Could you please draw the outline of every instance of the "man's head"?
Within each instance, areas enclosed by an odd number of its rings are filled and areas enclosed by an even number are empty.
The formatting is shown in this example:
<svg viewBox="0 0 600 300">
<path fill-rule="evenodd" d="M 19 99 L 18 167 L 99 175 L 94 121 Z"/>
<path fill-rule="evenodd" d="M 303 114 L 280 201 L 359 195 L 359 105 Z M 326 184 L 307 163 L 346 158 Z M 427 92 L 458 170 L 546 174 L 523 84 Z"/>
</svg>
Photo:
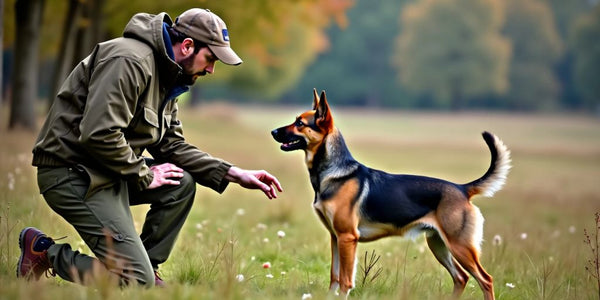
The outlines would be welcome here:
<svg viewBox="0 0 600 300">
<path fill-rule="evenodd" d="M 238 55 L 231 49 L 229 36 L 226 25 L 222 19 L 207 9 L 193 8 L 184 12 L 176 18 L 172 28 L 189 37 L 206 45 L 215 56 L 224 63 L 230 65 L 238 65 L 243 62 Z"/>
</svg>

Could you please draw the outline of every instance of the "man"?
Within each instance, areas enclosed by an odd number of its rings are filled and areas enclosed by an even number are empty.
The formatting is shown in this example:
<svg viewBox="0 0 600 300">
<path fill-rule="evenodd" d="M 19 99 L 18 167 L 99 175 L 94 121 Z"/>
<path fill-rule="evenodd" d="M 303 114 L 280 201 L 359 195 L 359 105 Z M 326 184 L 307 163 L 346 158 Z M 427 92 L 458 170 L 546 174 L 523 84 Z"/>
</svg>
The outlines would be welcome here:
<svg viewBox="0 0 600 300">
<path fill-rule="evenodd" d="M 58 244 L 34 227 L 25 228 L 20 235 L 21 256 L 18 263 L 17 276 L 37 280 L 43 273 L 53 269 L 53 273 L 68 281 L 84 282 L 97 264 L 117 275 L 121 284 L 137 283 L 148 286 L 164 284 L 157 274 L 158 266 L 168 258 L 180 230 L 192 206 L 197 183 L 222 193 L 230 181 L 248 189 L 261 189 L 269 199 L 277 197 L 276 190 L 283 191 L 276 178 L 265 171 L 244 170 L 211 156 L 185 141 L 178 116 L 177 97 L 188 89 L 198 77 L 213 73 L 217 59 L 228 65 L 238 65 L 243 62 L 230 47 L 228 31 L 223 20 L 209 10 L 194 8 L 183 13 L 173 22 L 166 13 L 152 15 L 143 13 L 133 16 L 121 37 L 101 43 L 69 75 L 59 92 L 33 149 L 33 165 L 38 167 L 38 186 L 49 206 L 71 224 L 94 253 L 96 258 L 75 251 L 67 244 Z M 136 234 L 129 205 L 150 204 L 141 235 Z M 144 150 L 151 154 L 152 159 L 141 157 Z"/>
</svg>

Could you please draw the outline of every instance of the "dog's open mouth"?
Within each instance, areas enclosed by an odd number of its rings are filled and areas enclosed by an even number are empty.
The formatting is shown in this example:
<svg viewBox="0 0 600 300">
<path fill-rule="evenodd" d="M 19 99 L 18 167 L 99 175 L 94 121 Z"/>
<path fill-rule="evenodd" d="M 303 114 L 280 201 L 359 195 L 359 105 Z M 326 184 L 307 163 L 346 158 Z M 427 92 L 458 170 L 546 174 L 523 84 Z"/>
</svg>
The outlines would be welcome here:
<svg viewBox="0 0 600 300">
<path fill-rule="evenodd" d="M 304 149 L 306 145 L 306 143 L 304 139 L 299 137 L 292 140 L 281 144 L 281 150 L 286 151 L 290 151 L 300 149 Z"/>
</svg>

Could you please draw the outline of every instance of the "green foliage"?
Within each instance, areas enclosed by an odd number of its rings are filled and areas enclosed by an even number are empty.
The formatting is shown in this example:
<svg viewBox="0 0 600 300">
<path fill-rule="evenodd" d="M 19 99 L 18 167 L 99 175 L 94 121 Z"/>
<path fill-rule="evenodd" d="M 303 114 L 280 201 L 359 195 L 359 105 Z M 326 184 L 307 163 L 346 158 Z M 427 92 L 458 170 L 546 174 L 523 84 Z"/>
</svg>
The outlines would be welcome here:
<svg viewBox="0 0 600 300">
<path fill-rule="evenodd" d="M 198 85 L 203 99 L 231 99 L 241 101 L 276 101 L 297 104 L 307 98 L 306 91 L 314 88 L 325 89 L 336 95 L 334 103 L 364 106 L 426 108 L 493 107 L 528 111 L 568 108 L 596 111 L 600 92 L 596 81 L 600 55 L 593 50 L 598 39 L 594 29 L 599 18 L 597 1 L 581 0 L 529 0 L 523 1 L 477 0 L 287 0 L 277 1 L 263 0 L 249 1 L 229 0 L 210 1 L 175 0 L 164 2 L 137 0 L 123 1 L 83 0 L 86 6 L 95 1 L 102 3 L 101 40 L 120 36 L 131 15 L 140 12 L 156 13 L 165 11 L 174 18 L 189 7 L 206 7 L 222 16 L 229 26 L 233 47 L 246 63 L 238 67 L 218 65 L 216 75 L 201 79 Z M 51 70 L 59 47 L 69 1 L 59 0 L 46 0 L 40 47 L 41 69 Z M 5 0 L 4 5 L 3 28 L 4 46 L 9 55 L 14 52 L 15 27 L 14 12 L 15 0 Z M 40 72 L 40 95 L 45 95 L 53 72 Z M 77 26 L 90 26 L 90 20 L 84 18 Z M 4 63 L 6 71 L 13 65 L 10 61 Z M 10 74 L 5 74 L 5 80 L 11 80 Z"/>
<path fill-rule="evenodd" d="M 506 20 L 503 32 L 512 42 L 512 55 L 509 78 L 510 82 L 510 89 L 505 98 L 509 107 L 521 110 L 531 110 L 548 109 L 556 107 L 559 97 L 560 85 L 554 73 L 554 67 L 563 52 L 563 45 L 555 26 L 552 13 L 546 3 L 538 0 L 523 1 L 519 0 L 506 1 Z"/>
<path fill-rule="evenodd" d="M 332 27 L 326 32 L 330 38 L 331 44 L 308 69 L 306 74 L 293 90 L 288 93 L 284 100 L 304 103 L 311 96 L 305 92 L 314 88 L 327 90 L 335 95 L 333 102 L 348 105 L 393 106 L 409 107 L 414 104 L 414 100 L 400 87 L 395 82 L 395 71 L 390 64 L 393 51 L 393 38 L 399 34 L 398 21 L 398 15 L 404 4 L 413 0 L 391 1 L 376 0 L 374 1 L 357 1 L 356 6 L 348 11 L 349 25 L 345 28 Z"/>
<path fill-rule="evenodd" d="M 266 0 L 246 1 L 243 6 L 236 0 L 203 1 L 199 3 L 194 1 L 177 0 L 170 2 L 168 14 L 174 19 L 178 14 L 191 7 L 201 7 L 210 9 L 224 19 L 230 32 L 232 47 L 244 59 L 244 64 L 236 68 L 228 67 L 218 68 L 218 75 L 199 84 L 199 88 L 209 90 L 215 85 L 223 90 L 232 87 L 248 96 L 272 99 L 279 96 L 293 85 L 304 72 L 305 68 L 313 61 L 317 53 L 322 50 L 325 39 L 322 31 L 333 19 L 342 25 L 344 11 L 351 5 L 352 1 L 326 1 L 314 0 L 292 1 L 270 1 Z M 133 13 L 141 11 L 155 13 L 165 9 L 164 3 L 133 0 L 124 11 L 121 4 L 115 1 L 107 5 L 107 14 L 120 21 L 110 23 L 111 36 L 117 36 Z"/>
<path fill-rule="evenodd" d="M 578 20 L 573 31 L 573 40 L 575 57 L 574 72 L 577 84 L 585 101 L 585 105 L 592 110 L 597 109 L 600 105 L 600 7 L 598 5 L 594 10 L 583 16 Z"/>
<path fill-rule="evenodd" d="M 433 95 L 438 105 L 455 108 L 462 108 L 466 99 L 493 93 L 500 94 L 506 92 L 508 86 L 507 82 L 508 62 L 510 58 L 510 45 L 508 40 L 499 34 L 503 21 L 502 1 L 494 0 L 460 0 L 456 1 L 440 0 L 424 0 L 406 7 L 402 14 L 402 23 L 403 31 L 398 38 L 394 61 L 398 67 L 401 82 L 408 88 L 420 93 L 429 93 Z"/>
<path fill-rule="evenodd" d="M 244 56 L 244 63 L 238 67 L 222 69 L 227 73 L 228 83 L 245 92 L 251 96 L 272 100 L 279 96 L 285 91 L 289 90 L 298 80 L 301 75 L 304 74 L 305 68 L 314 60 L 316 47 L 312 43 L 315 39 L 314 35 L 319 32 L 306 30 L 305 25 L 295 24 L 291 24 L 288 36 L 291 38 L 281 46 L 268 49 L 269 54 L 268 63 L 262 62 L 255 55 L 248 55 Z M 210 87 L 214 80 L 207 80 L 199 83 L 200 88 Z"/>
</svg>

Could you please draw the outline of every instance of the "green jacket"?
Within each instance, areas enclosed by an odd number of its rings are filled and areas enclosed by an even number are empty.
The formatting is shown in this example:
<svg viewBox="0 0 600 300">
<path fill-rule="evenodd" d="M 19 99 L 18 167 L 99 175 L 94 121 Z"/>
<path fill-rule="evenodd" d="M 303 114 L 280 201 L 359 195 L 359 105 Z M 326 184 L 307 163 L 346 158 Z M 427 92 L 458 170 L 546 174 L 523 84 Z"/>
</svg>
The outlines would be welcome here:
<svg viewBox="0 0 600 300">
<path fill-rule="evenodd" d="M 191 173 L 196 182 L 220 192 L 224 191 L 229 182 L 223 178 L 232 164 L 211 156 L 185 141 L 181 123 L 177 116 L 177 100 L 170 97 L 183 87 L 176 84 L 183 70 L 167 53 L 163 32 L 163 23 L 171 25 L 172 21 L 166 13 L 155 15 L 142 13 L 134 15 L 125 28 L 123 36 L 98 44 L 89 56 L 79 63 L 65 81 L 59 91 L 33 149 L 33 166 L 50 167 L 66 166 L 83 168 L 90 175 L 90 187 L 87 194 L 113 183 L 113 178 L 123 178 L 143 190 L 150 184 L 154 174 L 145 163 L 142 154 L 146 149 L 157 162 L 170 162 Z"/>
</svg>

